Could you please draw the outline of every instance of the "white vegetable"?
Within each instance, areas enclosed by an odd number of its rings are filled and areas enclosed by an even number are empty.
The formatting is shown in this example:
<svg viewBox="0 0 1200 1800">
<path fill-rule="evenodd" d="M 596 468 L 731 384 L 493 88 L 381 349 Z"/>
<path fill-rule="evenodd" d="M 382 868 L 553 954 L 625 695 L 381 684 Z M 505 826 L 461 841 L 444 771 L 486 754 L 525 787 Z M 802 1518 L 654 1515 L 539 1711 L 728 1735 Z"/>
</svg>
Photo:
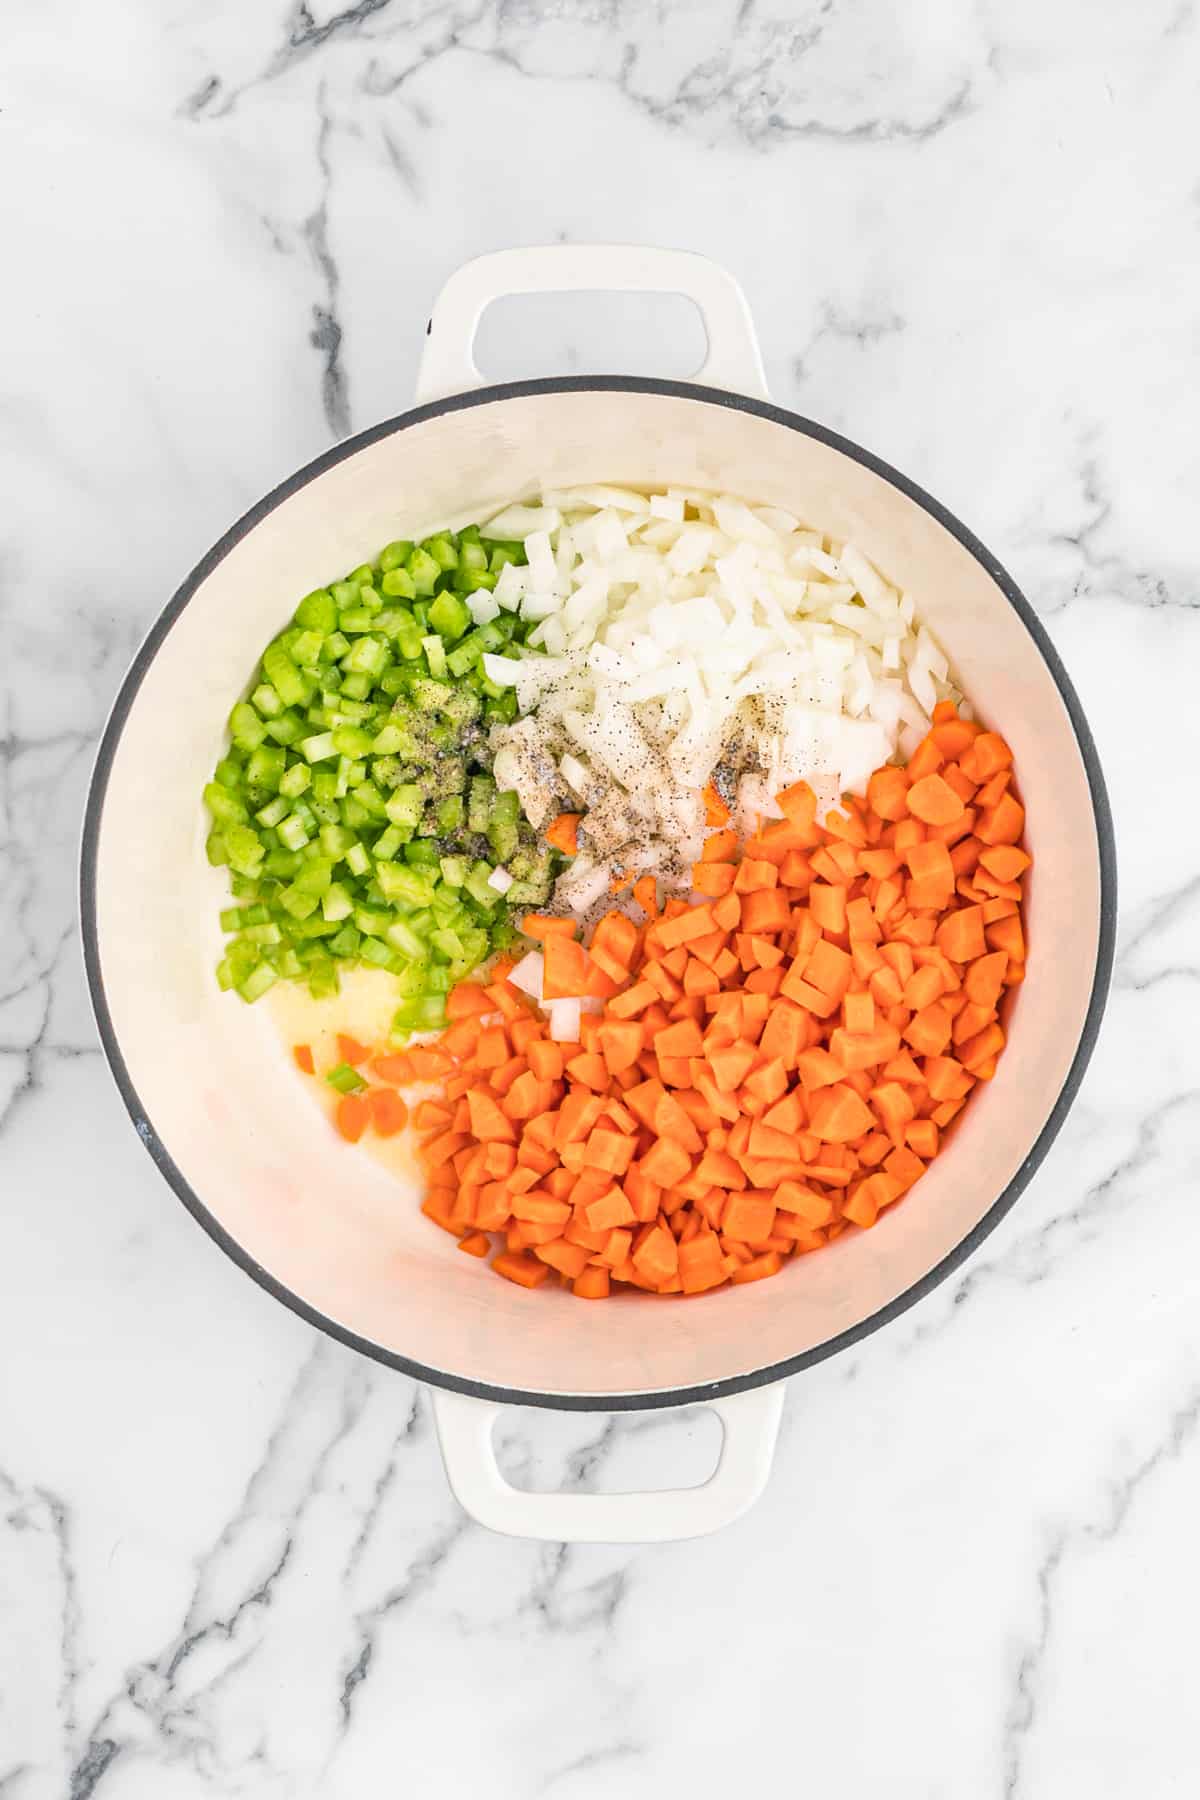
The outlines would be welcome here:
<svg viewBox="0 0 1200 1800">
<path fill-rule="evenodd" d="M 487 885 L 502 895 L 506 893 L 513 885 L 514 879 L 508 871 L 501 867 L 493 869 L 487 880 Z"/>
<path fill-rule="evenodd" d="M 537 1002 L 541 1003 L 543 992 L 544 962 L 542 954 L 536 951 L 526 954 L 511 971 L 508 978 L 512 984 Z"/>
<path fill-rule="evenodd" d="M 579 998 L 554 999 L 544 1005 L 549 1021 L 549 1033 L 552 1040 L 559 1042 L 578 1043 L 580 1035 L 582 1007 Z"/>
<path fill-rule="evenodd" d="M 534 532 L 549 533 L 558 529 L 562 522 L 561 515 L 556 507 L 515 504 L 505 508 L 480 527 L 480 536 L 508 540 L 524 539 Z"/>
<path fill-rule="evenodd" d="M 586 812 L 578 854 L 559 878 L 555 899 L 582 915 L 608 902 L 611 874 L 628 868 L 657 873 L 680 890 L 703 842 L 702 788 L 727 754 L 743 772 L 738 798 L 743 817 L 775 815 L 774 793 L 799 778 L 811 781 L 822 811 L 864 786 L 872 769 L 915 746 L 939 698 L 958 698 L 945 657 L 927 629 L 914 624 L 914 606 L 856 546 L 832 541 L 779 508 L 684 487 L 653 495 L 595 485 L 545 493 L 542 505 L 506 509 L 488 527 L 498 535 L 523 535 L 528 567 L 502 569 L 492 601 L 536 622 L 529 642 L 548 654 L 520 660 L 484 655 L 483 672 L 499 685 L 515 686 L 522 718 L 491 733 L 497 784 L 515 789 L 536 826 L 575 795 Z"/>
<path fill-rule="evenodd" d="M 484 672 L 488 679 L 498 686 L 516 685 L 522 666 L 520 661 L 485 652 L 482 659 Z"/>
</svg>

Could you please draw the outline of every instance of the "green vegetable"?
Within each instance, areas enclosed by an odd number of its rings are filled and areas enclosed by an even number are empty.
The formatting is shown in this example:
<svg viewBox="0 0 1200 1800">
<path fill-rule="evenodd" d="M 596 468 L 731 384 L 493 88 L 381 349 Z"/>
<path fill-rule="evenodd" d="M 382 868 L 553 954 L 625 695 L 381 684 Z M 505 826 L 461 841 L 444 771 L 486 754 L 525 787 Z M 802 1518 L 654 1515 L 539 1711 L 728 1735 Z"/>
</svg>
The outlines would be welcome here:
<svg viewBox="0 0 1200 1800">
<path fill-rule="evenodd" d="M 513 793 L 498 793 L 490 773 L 489 726 L 516 717 L 516 692 L 495 687 L 481 672 L 484 651 L 521 656 L 531 625 L 511 612 L 474 628 L 465 596 L 491 586 L 505 563 L 525 561 L 521 544 L 483 543 L 476 527 L 458 533 L 440 532 L 418 545 L 399 539 L 345 577 L 303 597 L 290 624 L 266 647 L 245 699 L 229 715 L 230 746 L 203 792 L 212 822 L 205 849 L 210 863 L 227 868 L 233 904 L 220 913 L 227 946 L 216 971 L 220 987 L 253 1002 L 279 980 L 304 980 L 316 997 L 337 993 L 340 966 L 359 963 L 389 971 L 403 999 L 393 1027 L 399 1036 L 444 1024 L 446 992 L 485 958 L 516 940 L 514 914 L 547 899 L 560 859 L 540 846 Z M 355 1091 L 362 1078 L 344 1064 L 329 1077 L 342 1093 Z M 503 897 L 489 884 L 493 869 L 503 864 L 515 880 Z"/>
</svg>

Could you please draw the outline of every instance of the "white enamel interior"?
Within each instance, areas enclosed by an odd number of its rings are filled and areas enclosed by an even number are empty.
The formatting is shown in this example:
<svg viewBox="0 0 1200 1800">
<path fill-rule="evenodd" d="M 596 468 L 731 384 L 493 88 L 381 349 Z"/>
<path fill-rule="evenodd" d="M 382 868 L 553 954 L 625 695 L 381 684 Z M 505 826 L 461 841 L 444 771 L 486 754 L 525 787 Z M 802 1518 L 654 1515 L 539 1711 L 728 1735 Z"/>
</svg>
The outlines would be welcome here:
<svg viewBox="0 0 1200 1800">
<path fill-rule="evenodd" d="M 1021 1167 L 1057 1098 L 1080 1040 L 1097 961 L 1100 891 L 1096 826 L 1083 763 L 1059 690 L 1029 633 L 990 575 L 950 533 L 887 480 L 813 438 L 762 417 L 694 397 L 587 390 L 513 397 L 471 405 L 381 437 L 301 486 L 236 543 L 192 595 L 147 669 L 116 747 L 101 819 L 97 857 L 97 928 L 103 989 L 125 1065 L 146 1119 L 194 1194 L 244 1251 L 313 1309 L 379 1347 L 476 1383 L 561 1395 L 662 1392 L 730 1379 L 809 1351 L 873 1315 L 932 1270 L 977 1224 Z M 461 1254 L 374 1159 L 342 1147 L 283 1053 L 266 1012 L 219 993 L 213 978 L 224 877 L 206 866 L 200 790 L 221 748 L 223 723 L 264 642 L 284 624 L 299 597 L 400 536 L 415 537 L 546 485 L 599 481 L 719 488 L 783 507 L 858 545 L 917 600 L 981 715 L 1013 743 L 1036 864 L 1029 900 L 1030 961 L 996 1079 L 977 1094 L 920 1189 L 876 1226 L 790 1265 L 778 1279 L 679 1304 L 631 1295 L 612 1305 L 580 1305 L 564 1293 L 519 1290 Z"/>
</svg>

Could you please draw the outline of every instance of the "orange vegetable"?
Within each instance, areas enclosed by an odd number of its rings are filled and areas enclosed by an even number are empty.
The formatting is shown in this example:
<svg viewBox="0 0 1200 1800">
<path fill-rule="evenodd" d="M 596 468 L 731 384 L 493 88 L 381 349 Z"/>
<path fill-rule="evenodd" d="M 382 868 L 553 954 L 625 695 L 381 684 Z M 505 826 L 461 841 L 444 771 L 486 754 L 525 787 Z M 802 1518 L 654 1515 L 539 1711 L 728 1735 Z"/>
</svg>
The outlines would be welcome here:
<svg viewBox="0 0 1200 1800">
<path fill-rule="evenodd" d="M 353 1144 L 361 1138 L 370 1120 L 370 1105 L 362 1094 L 347 1094 L 339 1099 L 335 1113 L 336 1126 L 341 1136 Z"/>
<path fill-rule="evenodd" d="M 547 842 L 568 856 L 574 856 L 578 850 L 577 835 L 582 814 L 565 812 L 558 815 L 544 833 Z"/>
<path fill-rule="evenodd" d="M 423 1211 L 474 1256 L 503 1240 L 492 1267 L 517 1284 L 538 1285 L 551 1270 L 581 1298 L 604 1298 L 614 1283 L 658 1294 L 692 1294 L 766 1278 L 855 1225 L 866 1230 L 917 1181 L 975 1084 L 991 1079 L 1006 1039 L 998 1007 L 1025 973 L 1020 880 L 1030 865 L 1007 745 L 939 703 L 931 731 L 905 769 L 876 770 L 863 798 L 817 822 L 814 793 L 802 782 L 779 797 L 783 814 L 740 846 L 720 807 L 693 877 L 701 903 L 670 897 L 661 912 L 652 876 L 633 885 L 646 925 L 610 911 L 582 945 L 571 920 L 529 914 L 524 930 L 542 945 L 547 998 L 592 997 L 574 1045 L 551 1041 L 546 1019 L 505 981 L 506 961 L 496 963 L 489 984 L 462 982 L 448 998 L 449 1025 L 439 1044 L 373 1059 L 380 1086 L 338 1104 L 338 1128 L 356 1139 L 371 1121 L 383 1136 L 401 1128 L 407 1110 L 395 1087 L 419 1080 L 439 1086 L 413 1113 L 428 1185 Z M 362 1061 L 363 1045 L 341 1045 Z"/>
<path fill-rule="evenodd" d="M 369 1090 L 368 1097 L 373 1128 L 379 1136 L 387 1137 L 395 1135 L 404 1128 L 408 1120 L 408 1109 L 403 1099 L 390 1087 L 376 1087 Z"/>
<path fill-rule="evenodd" d="M 297 1067 L 303 1072 L 310 1075 L 314 1074 L 314 1061 L 311 1047 L 306 1044 L 293 1046 L 293 1057 Z"/>
</svg>

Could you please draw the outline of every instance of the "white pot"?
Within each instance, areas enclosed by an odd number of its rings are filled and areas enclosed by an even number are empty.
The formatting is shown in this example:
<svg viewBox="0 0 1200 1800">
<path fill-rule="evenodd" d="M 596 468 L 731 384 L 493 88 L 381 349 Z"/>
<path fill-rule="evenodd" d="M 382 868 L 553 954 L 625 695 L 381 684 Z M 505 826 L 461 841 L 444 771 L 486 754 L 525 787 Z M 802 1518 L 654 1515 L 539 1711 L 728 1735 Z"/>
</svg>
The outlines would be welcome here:
<svg viewBox="0 0 1200 1800">
<path fill-rule="evenodd" d="M 593 247 L 503 252 L 467 266 L 448 283 L 432 318 L 416 408 L 335 447 L 262 500 L 202 561 L 154 624 L 121 689 L 99 751 L 83 836 L 82 915 L 88 975 L 100 1033 L 123 1098 L 152 1157 L 200 1223 L 263 1286 L 328 1333 L 431 1384 L 451 1483 L 474 1515 L 503 1531 L 564 1539 L 669 1539 L 709 1530 L 747 1507 L 767 1479 L 785 1376 L 849 1345 L 923 1296 L 977 1245 L 1016 1199 L 1059 1128 L 1093 1046 L 1111 969 L 1115 888 L 1111 825 L 1095 750 L 1072 687 L 1032 611 L 995 559 L 934 501 L 862 449 L 768 402 L 752 326 L 737 285 L 715 265 L 684 253 Z M 979 713 L 1013 744 L 1036 863 L 1028 897 L 1029 975 L 1014 1000 L 1007 1051 L 916 1191 L 877 1225 L 789 1265 L 780 1278 L 677 1305 L 632 1294 L 616 1305 L 580 1306 L 564 1292 L 526 1293 L 458 1255 L 369 1156 L 347 1154 L 285 1056 L 265 1012 L 218 992 L 213 975 L 224 874 L 206 866 L 200 791 L 221 748 L 223 723 L 263 644 L 284 624 L 299 596 L 400 536 L 416 538 L 545 487 L 604 481 L 726 490 L 800 513 L 837 537 L 852 539 L 917 601 Z M 683 291 L 701 308 L 711 349 L 697 384 L 586 376 L 481 388 L 470 350 L 482 308 L 502 293 L 574 289 Z M 583 1410 L 714 1404 L 726 1429 L 721 1464 L 705 1487 L 640 1497 L 517 1493 L 498 1476 L 489 1438 L 497 1405 L 516 1402 Z"/>
</svg>

